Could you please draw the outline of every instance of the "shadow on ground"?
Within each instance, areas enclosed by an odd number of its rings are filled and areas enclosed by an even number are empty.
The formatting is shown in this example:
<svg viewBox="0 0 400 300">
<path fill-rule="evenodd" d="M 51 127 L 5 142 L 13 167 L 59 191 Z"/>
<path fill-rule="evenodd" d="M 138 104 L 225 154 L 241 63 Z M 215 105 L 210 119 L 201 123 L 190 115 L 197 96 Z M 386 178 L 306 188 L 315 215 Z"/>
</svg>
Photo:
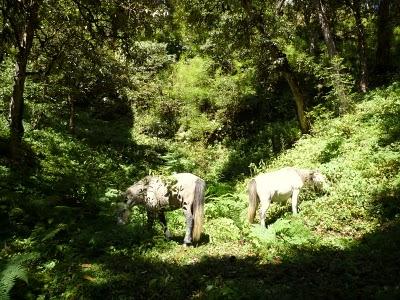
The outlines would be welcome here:
<svg viewBox="0 0 400 300">
<path fill-rule="evenodd" d="M 210 256 L 206 254 L 198 259 L 193 248 L 181 248 L 182 254 L 189 258 L 193 250 L 193 259 L 185 263 L 174 263 L 173 260 L 165 261 L 155 255 L 143 255 L 157 245 L 157 240 L 149 233 L 144 232 L 141 227 L 112 227 L 111 219 L 102 227 L 93 222 L 92 228 L 70 240 L 73 235 L 61 232 L 57 233 L 52 245 L 43 246 L 42 254 L 55 259 L 59 262 L 54 270 L 51 286 L 38 292 L 46 294 L 49 298 L 57 297 L 67 289 L 75 298 L 94 299 L 230 299 L 313 299 L 317 298 L 330 299 L 397 299 L 400 295 L 400 222 L 392 221 L 377 231 L 365 236 L 350 248 L 345 250 L 330 248 L 315 249 L 311 247 L 294 249 L 293 255 L 268 263 L 263 262 L 257 255 L 239 258 L 232 255 Z M 177 247 L 175 243 L 161 240 L 162 248 L 157 248 L 161 252 L 171 247 Z M 197 247 L 213 247 L 206 242 Z M 30 283 L 40 286 L 40 282 L 34 280 Z M 236 247 L 243 247 L 239 242 Z M 58 247 L 65 247 L 62 251 Z"/>
<path fill-rule="evenodd" d="M 326 298 L 330 299 L 347 298 L 379 298 L 386 299 L 400 296 L 399 275 L 400 267 L 400 259 L 398 255 L 400 248 L 400 228 L 398 223 L 365 237 L 355 248 L 344 251 L 326 249 L 313 252 L 312 249 L 304 250 L 299 249 L 298 254 L 275 264 L 260 264 L 256 257 L 251 257 L 244 259 L 237 259 L 233 256 L 215 257 L 204 257 L 198 262 L 184 266 L 180 266 L 157 261 L 143 261 L 140 257 L 132 258 L 121 256 L 104 258 L 104 263 L 113 274 L 118 274 L 115 279 L 104 285 L 88 285 L 85 292 L 89 295 L 107 295 L 111 297 L 120 296 L 134 299 L 168 298 L 172 299 L 195 298 L 224 298 L 239 299 L 272 298 L 281 299 L 304 298 Z M 135 285 L 135 289 L 128 288 Z"/>
</svg>

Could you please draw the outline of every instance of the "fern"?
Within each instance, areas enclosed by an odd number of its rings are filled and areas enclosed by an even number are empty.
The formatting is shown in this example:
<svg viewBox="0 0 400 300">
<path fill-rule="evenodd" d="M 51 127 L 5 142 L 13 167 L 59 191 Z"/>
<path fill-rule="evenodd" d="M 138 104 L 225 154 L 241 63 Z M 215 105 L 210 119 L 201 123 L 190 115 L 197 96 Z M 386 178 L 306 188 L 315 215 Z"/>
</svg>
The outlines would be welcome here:
<svg viewBox="0 0 400 300">
<path fill-rule="evenodd" d="M 261 228 L 260 226 L 256 226 L 251 230 L 250 236 L 258 240 L 258 246 L 277 246 L 278 242 L 282 246 L 289 245 L 293 246 L 297 246 L 304 245 L 317 242 L 317 239 L 301 220 L 294 218 L 288 219 L 280 219 L 266 228 Z"/>
<path fill-rule="evenodd" d="M 38 253 L 28 253 L 30 254 L 20 255 L 14 258 L 8 263 L 6 265 L 4 269 L 0 275 L 0 300 L 6 300 L 10 299 L 10 292 L 14 285 L 17 280 L 21 280 L 28 284 L 28 272 L 24 265 L 27 261 L 32 260 L 38 257 Z"/>
</svg>

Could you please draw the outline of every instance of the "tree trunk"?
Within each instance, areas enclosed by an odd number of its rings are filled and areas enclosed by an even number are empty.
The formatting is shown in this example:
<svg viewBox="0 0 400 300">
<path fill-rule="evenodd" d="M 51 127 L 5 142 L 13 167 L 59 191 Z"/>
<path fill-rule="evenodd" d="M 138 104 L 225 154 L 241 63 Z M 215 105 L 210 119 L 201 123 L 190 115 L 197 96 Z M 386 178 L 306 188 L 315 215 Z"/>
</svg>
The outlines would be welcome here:
<svg viewBox="0 0 400 300">
<path fill-rule="evenodd" d="M 69 130 L 71 134 L 75 134 L 76 125 L 75 120 L 75 102 L 72 96 L 70 95 L 68 95 L 68 101 L 70 108 L 69 126 Z"/>
<path fill-rule="evenodd" d="M 20 52 L 17 56 L 15 68 L 14 82 L 12 95 L 10 105 L 10 110 L 9 114 L 10 122 L 10 150 L 11 158 L 15 160 L 18 156 L 18 151 L 21 145 L 22 139 L 24 133 L 23 120 L 24 105 L 23 96 L 26 74 L 25 75 L 26 70 L 27 58 L 25 54 Z"/>
<path fill-rule="evenodd" d="M 16 47 L 18 50 L 16 57 L 13 91 L 10 103 L 10 109 L 9 113 L 10 123 L 10 155 L 13 160 L 17 160 L 19 157 L 19 151 L 21 147 L 22 139 L 24 132 L 23 122 L 24 104 L 24 100 L 23 96 L 25 85 L 27 64 L 33 41 L 35 26 L 37 22 L 38 10 L 38 3 L 34 2 L 28 9 L 26 19 L 23 24 L 17 22 L 19 25 L 13 28 L 16 38 Z M 14 16 L 17 18 L 21 16 Z"/>
<path fill-rule="evenodd" d="M 383 74 L 390 70 L 390 49 L 392 36 L 393 32 L 392 28 L 390 24 L 390 4 L 391 0 L 381 0 L 379 4 L 378 14 L 377 35 L 376 60 L 375 73 L 379 74 Z"/>
<path fill-rule="evenodd" d="M 297 80 L 292 72 L 283 72 L 283 74 L 288 83 L 293 95 L 295 102 L 297 110 L 297 116 L 299 123 L 301 131 L 304 134 L 308 133 L 310 129 L 310 125 L 308 120 L 306 117 L 304 108 L 305 98 L 303 92 L 302 92 L 298 83 Z"/>
<path fill-rule="evenodd" d="M 368 88 L 368 66 L 366 53 L 366 49 L 365 30 L 362 22 L 360 4 L 359 0 L 354 0 L 351 6 L 354 14 L 356 26 L 358 42 L 359 67 L 360 70 L 359 85 L 360 90 L 365 93 Z"/>
<path fill-rule="evenodd" d="M 251 0 L 241 0 L 242 6 L 248 15 L 263 38 L 265 44 L 272 56 L 275 61 L 276 67 L 277 65 L 277 70 L 281 72 L 288 83 L 294 98 L 296 105 L 297 111 L 297 115 L 301 132 L 304 134 L 309 132 L 310 128 L 309 123 L 305 114 L 304 108 L 305 104 L 305 99 L 304 94 L 301 89 L 299 85 L 295 75 L 289 64 L 286 56 L 270 38 L 265 30 L 265 22 L 262 14 L 255 9 L 252 4 Z"/>
<path fill-rule="evenodd" d="M 316 8 L 318 15 L 318 17 L 321 28 L 324 38 L 325 44 L 326 44 L 329 56 L 330 57 L 337 55 L 337 51 L 332 32 L 327 13 L 327 9 L 325 5 L 322 0 L 316 0 Z"/>
<path fill-rule="evenodd" d="M 313 16 L 314 6 L 309 6 L 305 5 L 303 9 L 303 15 L 304 21 L 307 31 L 306 30 L 307 35 L 307 39 L 309 44 L 308 52 L 315 57 L 317 57 L 320 51 L 318 43 L 319 37 L 319 27 L 317 23 L 318 22 L 314 20 L 312 16 Z"/>
</svg>

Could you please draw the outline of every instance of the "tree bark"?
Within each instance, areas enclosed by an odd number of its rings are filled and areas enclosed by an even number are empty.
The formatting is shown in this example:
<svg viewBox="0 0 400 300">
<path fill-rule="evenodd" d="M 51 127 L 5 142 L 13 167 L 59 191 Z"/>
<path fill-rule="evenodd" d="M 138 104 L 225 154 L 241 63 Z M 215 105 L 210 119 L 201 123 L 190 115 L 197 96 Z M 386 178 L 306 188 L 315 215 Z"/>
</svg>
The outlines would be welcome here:
<svg viewBox="0 0 400 300">
<path fill-rule="evenodd" d="M 359 67 L 360 72 L 359 83 L 359 87 L 361 91 L 365 93 L 368 88 L 368 67 L 366 51 L 365 29 L 362 23 L 360 4 L 359 0 L 353 0 L 351 5 L 354 15 L 356 26 L 358 43 Z"/>
<path fill-rule="evenodd" d="M 25 72 L 26 70 L 27 58 L 25 57 L 25 53 L 21 53 L 21 50 L 17 57 L 15 68 L 14 82 L 12 95 L 10 105 L 10 110 L 9 114 L 10 118 L 10 152 L 12 160 L 18 158 L 18 151 L 20 148 L 21 143 L 24 132 L 23 121 L 24 106 L 23 95 L 26 76 Z"/>
<path fill-rule="evenodd" d="M 313 19 L 313 15 L 314 7 L 313 5 L 307 6 L 309 5 L 304 5 L 303 10 L 303 16 L 305 25 L 307 29 L 306 34 L 307 32 L 307 38 L 309 45 L 308 52 L 315 57 L 317 57 L 320 51 L 318 43 L 319 37 L 319 27 L 316 20 Z"/>
<path fill-rule="evenodd" d="M 321 28 L 324 38 L 325 43 L 327 47 L 329 57 L 333 57 L 333 56 L 337 55 L 337 51 L 331 27 L 327 13 L 327 9 L 325 5 L 322 0 L 316 0 L 316 8 L 318 15 L 318 17 Z"/>
<path fill-rule="evenodd" d="M 68 100 L 70 108 L 69 127 L 69 130 L 71 134 L 75 134 L 76 125 L 75 120 L 75 102 L 72 96 L 69 93 L 68 98 Z"/>
<path fill-rule="evenodd" d="M 258 12 L 254 7 L 251 0 L 242 0 L 241 2 L 244 9 L 249 17 L 252 21 L 264 40 L 264 42 L 274 60 L 274 64 L 277 66 L 277 70 L 281 72 L 288 83 L 292 93 L 296 106 L 300 130 L 304 134 L 310 132 L 310 125 L 305 114 L 304 108 L 305 106 L 305 98 L 304 94 L 299 85 L 295 75 L 289 64 L 286 56 L 271 39 L 268 34 L 265 30 L 265 22 L 262 13 Z"/>
<path fill-rule="evenodd" d="M 10 155 L 13 160 L 17 160 L 19 156 L 19 151 L 21 147 L 22 139 L 24 132 L 23 122 L 24 104 L 24 99 L 23 97 L 25 85 L 27 64 L 29 56 L 32 46 L 35 29 L 37 23 L 38 11 L 38 3 L 34 2 L 27 10 L 26 15 L 26 20 L 23 21 L 19 20 L 12 20 L 12 24 L 16 24 L 13 29 L 16 39 L 16 45 L 17 51 L 15 69 L 13 89 L 10 105 L 9 117 L 10 119 Z M 15 18 L 22 17 L 17 15 Z"/>
<path fill-rule="evenodd" d="M 304 134 L 309 132 L 310 128 L 310 124 L 308 119 L 306 118 L 304 105 L 305 101 L 304 95 L 297 81 L 297 80 L 292 72 L 284 72 L 283 74 L 288 83 L 293 95 L 295 102 L 297 110 L 297 116 L 299 123 L 301 131 Z"/>
<path fill-rule="evenodd" d="M 378 14 L 377 35 L 376 60 L 375 73 L 379 74 L 383 74 L 390 70 L 390 52 L 391 42 L 393 30 L 390 24 L 390 4 L 391 0 L 381 0 L 379 4 Z"/>
</svg>

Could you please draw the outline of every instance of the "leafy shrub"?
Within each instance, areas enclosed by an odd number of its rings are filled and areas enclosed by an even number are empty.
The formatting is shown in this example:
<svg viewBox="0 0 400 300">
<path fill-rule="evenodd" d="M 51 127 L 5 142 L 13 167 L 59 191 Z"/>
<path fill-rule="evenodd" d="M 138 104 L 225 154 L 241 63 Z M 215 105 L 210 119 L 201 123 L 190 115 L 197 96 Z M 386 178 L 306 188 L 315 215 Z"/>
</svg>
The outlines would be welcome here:
<svg viewBox="0 0 400 300">
<path fill-rule="evenodd" d="M 288 58 L 292 65 L 295 65 L 305 78 L 303 80 L 311 82 L 311 85 L 316 87 L 315 92 L 317 96 L 314 100 L 319 112 L 326 114 L 342 115 L 349 112 L 353 109 L 355 97 L 353 90 L 354 84 L 354 80 L 349 70 L 350 67 L 348 63 L 345 63 L 344 59 L 338 56 L 331 58 L 323 58 L 324 61 L 318 63 L 313 56 L 292 44 L 285 47 Z M 312 113 L 312 118 L 316 112 Z"/>
<path fill-rule="evenodd" d="M 211 220 L 215 218 L 222 217 L 228 218 L 235 221 L 237 225 L 241 224 L 242 218 L 242 212 L 245 207 L 245 202 L 241 196 L 232 194 L 223 194 L 216 196 L 211 196 L 207 197 L 207 201 L 206 212 L 207 218 Z"/>
<path fill-rule="evenodd" d="M 229 218 L 223 218 L 214 218 L 209 220 L 205 225 L 205 231 L 210 237 L 210 243 L 215 244 L 227 242 L 232 241 L 237 241 L 241 238 L 240 230 L 235 224 L 233 220 Z"/>
<path fill-rule="evenodd" d="M 286 217 L 288 218 L 279 219 L 274 223 L 268 226 L 268 228 L 263 228 L 258 225 L 253 226 L 249 232 L 249 236 L 252 242 L 268 259 L 273 259 L 277 256 L 284 256 L 290 259 L 290 256 L 292 249 L 312 247 L 316 247 L 320 240 L 300 218 L 292 217 Z"/>
</svg>

